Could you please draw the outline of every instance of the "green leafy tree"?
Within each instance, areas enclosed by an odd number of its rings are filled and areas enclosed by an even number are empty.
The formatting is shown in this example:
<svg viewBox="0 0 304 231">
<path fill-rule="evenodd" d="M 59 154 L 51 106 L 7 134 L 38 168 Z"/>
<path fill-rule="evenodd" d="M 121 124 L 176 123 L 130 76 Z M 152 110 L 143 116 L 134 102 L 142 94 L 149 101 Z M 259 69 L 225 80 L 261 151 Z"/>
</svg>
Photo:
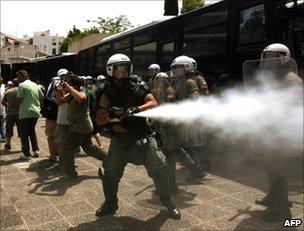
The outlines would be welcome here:
<svg viewBox="0 0 304 231">
<path fill-rule="evenodd" d="M 194 10 L 198 8 L 200 8 L 204 6 L 205 2 L 204 0 L 183 0 L 183 7 L 181 9 L 181 13 L 183 14 L 190 11 Z"/>
<path fill-rule="evenodd" d="M 91 34 L 100 33 L 98 28 L 97 27 L 93 27 L 85 29 L 82 31 L 79 29 L 75 27 L 75 24 L 72 29 L 71 31 L 70 29 L 66 38 L 65 37 L 61 45 L 60 50 L 62 52 L 66 52 L 68 49 L 69 44 L 70 44 L 75 41 L 79 40 L 86 36 Z"/>
<path fill-rule="evenodd" d="M 131 28 L 135 27 L 131 24 L 126 15 L 120 15 L 120 16 L 113 18 L 108 17 L 106 18 L 98 17 L 98 19 L 96 20 L 87 20 L 87 22 L 91 22 L 96 23 L 98 24 L 98 28 L 101 33 L 107 33 L 114 34 L 125 31 L 126 30 L 130 28 Z"/>
</svg>

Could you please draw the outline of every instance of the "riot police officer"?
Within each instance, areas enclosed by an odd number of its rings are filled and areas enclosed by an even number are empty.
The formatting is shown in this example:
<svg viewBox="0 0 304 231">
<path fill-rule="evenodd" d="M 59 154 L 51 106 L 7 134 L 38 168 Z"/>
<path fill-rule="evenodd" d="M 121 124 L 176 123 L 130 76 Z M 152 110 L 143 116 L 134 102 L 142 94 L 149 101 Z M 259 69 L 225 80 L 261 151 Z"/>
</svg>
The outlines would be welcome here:
<svg viewBox="0 0 304 231">
<path fill-rule="evenodd" d="M 170 186 L 165 158 L 162 152 L 158 149 L 157 144 L 147 123 L 146 119 L 134 116 L 134 114 L 148 109 L 157 106 L 157 102 L 153 96 L 143 84 L 139 83 L 138 78 L 134 78 L 132 74 L 132 64 L 129 58 L 123 54 L 115 54 L 108 59 L 107 66 L 107 72 L 109 76 L 103 89 L 99 89 L 100 93 L 96 94 L 99 105 L 99 109 L 97 113 L 97 123 L 101 126 L 101 130 L 106 125 L 106 131 L 110 133 L 111 141 L 107 157 L 103 163 L 104 174 L 99 174 L 102 180 L 105 201 L 102 205 L 96 212 L 96 216 L 103 216 L 115 212 L 118 208 L 118 201 L 117 194 L 119 182 L 123 174 L 124 169 L 128 162 L 136 164 L 143 164 L 146 168 L 149 176 L 153 179 L 160 194 L 159 195 L 160 200 L 167 209 L 171 217 L 175 219 L 180 219 L 181 215 L 171 198 Z"/>
<path fill-rule="evenodd" d="M 287 159 L 283 156 L 287 153 L 265 153 L 266 165 L 265 165 L 268 177 L 269 190 L 265 197 L 255 201 L 256 204 L 262 205 L 267 207 L 263 219 L 269 222 L 279 222 L 292 217 L 290 210 L 292 203 L 288 199 L 288 191 L 285 167 Z M 268 46 L 262 51 L 260 68 L 270 69 L 282 87 L 294 87 L 294 89 L 302 88 L 302 79 L 295 73 L 285 68 L 290 59 L 290 51 L 287 46 L 277 43 Z M 297 95 L 297 91 L 291 93 Z"/>
<path fill-rule="evenodd" d="M 106 78 L 104 75 L 99 75 L 98 77 L 97 75 L 96 82 L 96 86 L 97 86 L 104 85 Z M 102 88 L 103 86 L 100 87 Z"/>
<path fill-rule="evenodd" d="M 202 76 L 197 70 L 197 64 L 194 59 L 184 55 L 175 58 L 170 66 L 171 67 L 172 77 L 171 84 L 175 90 L 177 100 L 183 100 L 195 97 L 202 95 L 209 94 L 208 87 L 206 82 Z M 185 152 L 189 154 L 193 161 L 200 169 L 201 174 L 198 174 L 198 171 L 193 171 L 197 168 L 191 168 L 190 172 L 190 176 L 186 178 L 187 181 L 191 181 L 197 178 L 201 178 L 206 175 L 208 170 L 210 170 L 210 165 L 208 153 L 205 153 L 203 145 L 205 144 L 206 140 L 206 136 L 195 124 L 182 126 L 180 130 L 180 137 L 179 141 Z"/>
<path fill-rule="evenodd" d="M 147 84 L 151 87 L 150 89 L 154 88 L 153 87 L 152 85 L 154 81 L 154 79 L 159 72 L 160 74 L 161 69 L 159 65 L 155 63 L 151 64 L 148 68 L 148 74 L 146 79 L 144 79 Z"/>
</svg>

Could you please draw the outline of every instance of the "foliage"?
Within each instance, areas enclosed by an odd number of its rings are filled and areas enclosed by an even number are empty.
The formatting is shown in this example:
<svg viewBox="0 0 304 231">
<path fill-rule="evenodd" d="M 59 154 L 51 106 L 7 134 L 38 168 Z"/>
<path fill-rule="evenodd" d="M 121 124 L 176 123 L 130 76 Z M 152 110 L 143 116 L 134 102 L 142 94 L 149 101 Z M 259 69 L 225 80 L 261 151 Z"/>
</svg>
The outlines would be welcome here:
<svg viewBox="0 0 304 231">
<path fill-rule="evenodd" d="M 82 31 L 79 29 L 75 27 L 75 24 L 72 29 L 71 31 L 70 29 L 66 38 L 65 37 L 61 45 L 60 50 L 62 52 L 66 52 L 68 49 L 69 44 L 73 43 L 75 41 L 79 40 L 88 35 L 92 34 L 99 33 L 99 29 L 97 27 L 93 27 L 86 29 L 83 30 L 85 31 Z"/>
<path fill-rule="evenodd" d="M 181 13 L 183 14 L 190 11 L 194 10 L 198 8 L 200 8 L 204 6 L 205 2 L 204 0 L 183 0 L 183 7 L 181 9 Z"/>
<path fill-rule="evenodd" d="M 97 20 L 91 20 L 93 21 L 87 20 L 87 22 L 93 22 L 98 24 L 98 28 L 101 33 L 107 33 L 114 34 L 125 31 L 126 30 L 133 27 L 133 26 L 128 19 L 126 15 L 120 15 L 120 16 L 113 18 L 108 17 L 106 18 L 100 17 L 99 16 Z"/>
</svg>

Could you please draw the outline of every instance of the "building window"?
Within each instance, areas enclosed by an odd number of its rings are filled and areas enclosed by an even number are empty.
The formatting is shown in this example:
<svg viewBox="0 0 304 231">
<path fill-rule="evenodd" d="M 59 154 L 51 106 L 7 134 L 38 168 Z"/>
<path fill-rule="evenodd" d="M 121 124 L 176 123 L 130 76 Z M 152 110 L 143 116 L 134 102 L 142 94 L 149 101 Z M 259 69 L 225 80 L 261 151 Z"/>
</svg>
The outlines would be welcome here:
<svg viewBox="0 0 304 231">
<path fill-rule="evenodd" d="M 226 42 L 227 28 L 226 24 L 221 24 L 210 27 L 200 29 L 196 30 L 190 32 L 184 33 L 183 53 L 192 57 L 209 56 L 222 54 L 226 54 Z"/>
<path fill-rule="evenodd" d="M 52 45 L 55 46 L 56 46 L 56 42 L 52 42 Z"/>
<path fill-rule="evenodd" d="M 258 42 L 263 40 L 266 39 L 265 17 L 264 6 L 261 4 L 241 11 L 240 14 L 239 35 L 239 44 L 243 44 L 247 43 Z"/>
<path fill-rule="evenodd" d="M 56 48 L 54 48 L 53 47 L 52 52 L 53 55 L 56 54 Z"/>
</svg>

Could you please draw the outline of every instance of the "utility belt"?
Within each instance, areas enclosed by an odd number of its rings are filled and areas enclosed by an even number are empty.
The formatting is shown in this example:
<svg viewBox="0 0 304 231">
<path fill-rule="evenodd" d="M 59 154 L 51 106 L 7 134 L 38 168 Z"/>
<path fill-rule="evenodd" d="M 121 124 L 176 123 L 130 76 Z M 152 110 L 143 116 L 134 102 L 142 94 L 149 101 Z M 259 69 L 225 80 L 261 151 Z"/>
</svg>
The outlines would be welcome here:
<svg viewBox="0 0 304 231">
<path fill-rule="evenodd" d="M 150 138 L 152 137 L 152 134 L 147 134 L 143 136 L 139 137 L 136 137 L 129 134 L 119 133 L 114 133 L 110 136 L 113 138 L 119 139 L 120 143 L 126 148 L 128 148 L 134 145 L 141 146 L 142 146 L 148 143 Z"/>
<path fill-rule="evenodd" d="M 149 142 L 148 141 L 153 135 L 152 131 L 149 125 L 143 126 L 129 127 L 125 128 L 123 125 L 119 124 L 112 124 L 112 125 L 109 130 L 110 136 L 113 137 L 120 139 L 124 144 L 125 145 L 130 146 L 135 144 L 140 146 L 145 144 Z"/>
</svg>

